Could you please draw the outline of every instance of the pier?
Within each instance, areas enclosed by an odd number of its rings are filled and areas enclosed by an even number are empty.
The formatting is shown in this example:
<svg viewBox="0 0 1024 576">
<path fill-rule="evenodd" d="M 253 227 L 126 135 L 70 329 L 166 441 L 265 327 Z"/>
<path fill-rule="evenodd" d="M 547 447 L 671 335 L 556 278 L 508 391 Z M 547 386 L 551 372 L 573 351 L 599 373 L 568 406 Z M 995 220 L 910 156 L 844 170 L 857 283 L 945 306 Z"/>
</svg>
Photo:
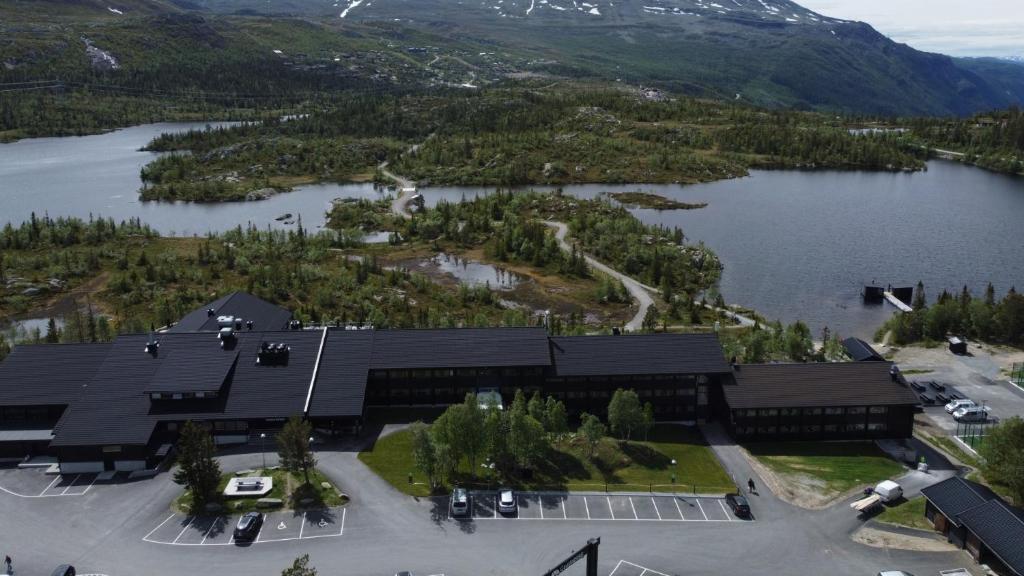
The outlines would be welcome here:
<svg viewBox="0 0 1024 576">
<path fill-rule="evenodd" d="M 889 291 L 885 291 L 883 294 L 885 299 L 900 310 L 907 313 L 913 312 L 913 308 L 895 296 L 893 292 Z"/>
</svg>

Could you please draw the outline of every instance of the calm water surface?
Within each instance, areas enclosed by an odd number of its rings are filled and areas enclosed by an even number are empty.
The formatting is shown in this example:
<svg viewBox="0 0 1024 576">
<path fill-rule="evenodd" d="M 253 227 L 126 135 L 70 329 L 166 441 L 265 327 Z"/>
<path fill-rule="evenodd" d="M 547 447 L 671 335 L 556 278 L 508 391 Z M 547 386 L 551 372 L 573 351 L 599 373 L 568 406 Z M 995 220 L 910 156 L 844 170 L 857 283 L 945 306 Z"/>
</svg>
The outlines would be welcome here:
<svg viewBox="0 0 1024 576">
<path fill-rule="evenodd" d="M 748 306 L 786 322 L 802 319 L 817 333 L 826 325 L 844 335 L 869 336 L 894 310 L 887 305 L 866 307 L 858 296 L 864 283 L 911 285 L 922 279 L 932 297 L 944 288 L 957 291 L 965 284 L 978 294 L 991 281 L 1001 295 L 1011 286 L 1024 289 L 1024 178 L 1000 175 L 950 162 L 933 161 L 923 173 L 756 171 L 747 178 L 697 185 L 580 185 L 564 187 L 566 193 L 589 198 L 605 192 L 642 190 L 686 202 L 708 202 L 708 208 L 690 211 L 631 210 L 642 222 L 681 227 L 691 241 L 703 241 L 717 252 L 726 266 L 720 288 L 727 301 Z M 158 124 L 129 128 L 97 136 L 35 139 L 0 145 L 0 224 L 25 220 L 31 213 L 88 218 L 90 214 L 119 219 L 138 217 L 165 234 L 192 235 L 252 224 L 262 227 L 294 228 L 275 218 L 289 212 L 311 230 L 323 225 L 326 211 L 334 198 L 378 198 L 384 195 L 369 184 L 325 184 L 306 186 L 261 202 L 206 204 L 138 202 L 139 170 L 157 155 L 137 150 L 162 132 L 200 128 L 205 124 Z M 442 187 L 421 190 L 429 206 L 443 199 L 455 201 L 494 191 L 489 187 Z"/>
</svg>

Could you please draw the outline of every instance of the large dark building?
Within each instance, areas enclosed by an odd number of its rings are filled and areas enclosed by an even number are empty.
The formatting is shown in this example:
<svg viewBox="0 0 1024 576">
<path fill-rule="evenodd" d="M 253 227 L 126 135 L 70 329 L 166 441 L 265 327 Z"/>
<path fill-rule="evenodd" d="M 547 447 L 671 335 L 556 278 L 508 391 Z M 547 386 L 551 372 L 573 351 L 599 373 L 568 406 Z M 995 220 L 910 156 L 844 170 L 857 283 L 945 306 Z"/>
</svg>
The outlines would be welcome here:
<svg viewBox="0 0 1024 576">
<path fill-rule="evenodd" d="M 181 322 L 162 333 L 120 336 L 110 344 L 17 346 L 0 366 L 0 458 L 40 454 L 56 456 L 64 473 L 151 468 L 171 448 L 183 423 L 190 420 L 207 426 L 219 444 L 246 442 L 254 432 L 277 429 L 289 416 L 303 415 L 321 429 L 339 432 L 357 430 L 370 407 L 441 406 L 461 401 L 468 392 L 498 391 L 508 402 L 516 390 L 539 391 L 563 400 L 570 412 L 603 413 L 617 388 L 634 389 L 643 401 L 652 403 L 658 420 L 695 423 L 721 418 L 740 437 L 862 438 L 910 436 L 915 397 L 888 376 L 889 363 L 804 364 L 731 367 L 725 360 L 716 334 L 551 337 L 544 328 L 480 328 L 404 330 L 294 329 L 289 312 L 246 294 L 232 294 L 186 316 Z"/>
</svg>

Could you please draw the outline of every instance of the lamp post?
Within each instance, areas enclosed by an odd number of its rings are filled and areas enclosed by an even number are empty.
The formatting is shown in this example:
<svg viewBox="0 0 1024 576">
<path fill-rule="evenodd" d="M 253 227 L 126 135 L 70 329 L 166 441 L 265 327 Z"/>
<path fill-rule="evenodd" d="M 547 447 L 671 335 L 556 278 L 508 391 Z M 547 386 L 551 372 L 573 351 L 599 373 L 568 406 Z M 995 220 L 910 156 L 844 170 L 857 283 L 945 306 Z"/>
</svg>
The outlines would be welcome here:
<svg viewBox="0 0 1024 576">
<path fill-rule="evenodd" d="M 265 447 L 265 443 L 264 445 L 266 434 L 261 432 L 260 436 L 261 442 L 261 452 L 263 467 L 262 465 L 262 470 L 266 470 L 266 462 Z"/>
</svg>

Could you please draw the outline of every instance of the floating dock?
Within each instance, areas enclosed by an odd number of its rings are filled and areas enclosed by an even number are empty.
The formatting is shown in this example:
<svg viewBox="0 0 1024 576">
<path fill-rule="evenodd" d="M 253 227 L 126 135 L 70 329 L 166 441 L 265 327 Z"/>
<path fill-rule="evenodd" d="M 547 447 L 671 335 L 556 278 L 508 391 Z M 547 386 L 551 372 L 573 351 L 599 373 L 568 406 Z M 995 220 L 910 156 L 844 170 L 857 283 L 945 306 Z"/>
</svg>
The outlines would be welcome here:
<svg viewBox="0 0 1024 576">
<path fill-rule="evenodd" d="M 913 308 L 905 303 L 897 297 L 890 291 L 884 291 L 884 298 L 893 305 L 903 312 L 910 313 L 908 312 L 913 312 Z"/>
</svg>

